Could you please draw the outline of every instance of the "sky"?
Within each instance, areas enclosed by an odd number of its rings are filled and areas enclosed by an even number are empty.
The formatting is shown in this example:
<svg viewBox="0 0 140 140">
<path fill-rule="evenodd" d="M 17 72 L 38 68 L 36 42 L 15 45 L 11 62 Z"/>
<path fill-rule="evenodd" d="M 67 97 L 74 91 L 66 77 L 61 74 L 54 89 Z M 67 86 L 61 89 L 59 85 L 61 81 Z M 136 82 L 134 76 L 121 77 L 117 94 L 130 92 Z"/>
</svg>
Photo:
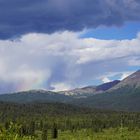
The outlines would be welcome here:
<svg viewBox="0 0 140 140">
<path fill-rule="evenodd" d="M 140 69 L 140 0 L 69 0 L 39 0 L 0 0 L 0 94 L 5 93 L 9 93 L 26 90 L 37 89 L 41 89 L 57 91 L 65 90 L 92 85 L 96 85 L 118 79 L 121 80 L 123 79 L 132 73 Z"/>
</svg>

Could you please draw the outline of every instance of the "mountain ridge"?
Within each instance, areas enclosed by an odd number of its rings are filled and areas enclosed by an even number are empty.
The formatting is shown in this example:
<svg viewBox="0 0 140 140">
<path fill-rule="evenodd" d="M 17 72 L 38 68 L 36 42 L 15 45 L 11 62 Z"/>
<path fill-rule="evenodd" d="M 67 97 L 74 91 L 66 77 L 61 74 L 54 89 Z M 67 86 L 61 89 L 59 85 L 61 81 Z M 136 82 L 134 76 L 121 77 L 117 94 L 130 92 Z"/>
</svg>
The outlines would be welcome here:
<svg viewBox="0 0 140 140">
<path fill-rule="evenodd" d="M 63 94 L 77 97 L 78 95 L 79 99 L 81 96 L 81 98 L 83 97 L 90 96 L 103 93 L 109 89 L 111 89 L 111 88 L 121 82 L 119 81 L 121 80 L 116 80 L 109 82 L 96 86 L 88 86 L 80 88 L 78 88 L 66 91 L 61 91 L 58 93 Z"/>
<path fill-rule="evenodd" d="M 129 111 L 133 110 L 136 111 L 140 111 L 140 70 L 136 72 L 127 77 L 121 81 L 116 80 L 111 82 L 107 83 L 97 86 L 89 86 L 72 90 L 69 91 L 57 92 L 42 90 L 34 90 L 19 92 L 11 94 L 6 94 L 0 95 L 0 101 L 13 102 L 23 103 L 36 102 L 49 102 L 54 103 L 52 102 L 66 103 L 74 105 L 79 105 L 79 106 L 103 109 L 118 110 L 124 110 Z M 67 94 L 62 92 L 73 92 L 71 93 L 73 94 Z M 73 93 L 75 90 L 78 93 L 76 94 Z"/>
<path fill-rule="evenodd" d="M 130 75 L 122 80 L 123 81 L 119 81 L 121 82 L 119 83 L 115 86 L 110 89 L 109 91 L 110 91 L 121 88 L 122 87 L 126 86 L 130 86 L 134 88 L 140 87 L 140 70 L 139 70 L 135 72 Z"/>
</svg>

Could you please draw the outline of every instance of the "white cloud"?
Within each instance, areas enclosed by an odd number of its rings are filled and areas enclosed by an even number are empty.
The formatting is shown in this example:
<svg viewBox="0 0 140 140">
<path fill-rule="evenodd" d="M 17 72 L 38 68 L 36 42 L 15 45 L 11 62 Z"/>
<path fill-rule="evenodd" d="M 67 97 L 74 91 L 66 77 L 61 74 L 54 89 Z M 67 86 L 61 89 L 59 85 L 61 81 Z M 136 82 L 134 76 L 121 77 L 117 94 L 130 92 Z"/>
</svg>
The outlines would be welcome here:
<svg viewBox="0 0 140 140">
<path fill-rule="evenodd" d="M 132 72 L 131 70 L 130 72 L 126 72 L 122 73 L 120 80 L 123 80 L 124 79 L 133 73 L 134 73 L 134 71 Z"/>
<path fill-rule="evenodd" d="M 114 80 L 122 80 L 129 76 L 130 75 L 136 71 L 118 71 L 116 72 L 108 72 L 103 75 L 102 75 L 98 78 L 101 79 L 104 83 L 113 81 Z M 118 78 L 117 79 L 117 77 L 118 77 Z"/>
<path fill-rule="evenodd" d="M 105 77 L 102 79 L 103 83 L 111 82 L 111 80 L 107 77 Z"/>
<path fill-rule="evenodd" d="M 53 91 L 61 91 L 70 90 L 72 87 L 70 85 L 63 83 L 54 83 L 53 85 L 53 82 L 51 86 L 55 88 L 54 89 Z"/>
<path fill-rule="evenodd" d="M 80 50 L 77 50 L 77 52 L 79 55 L 78 63 L 85 63 L 91 61 L 98 61 L 111 59 L 115 59 L 123 57 L 134 56 L 140 55 L 140 46 L 139 48 L 140 39 L 138 38 L 130 40 L 108 40 L 90 39 L 83 39 L 83 45 L 85 42 L 85 46 L 90 44 L 90 46 L 88 46 Z"/>
<path fill-rule="evenodd" d="M 23 35 L 22 37 L 13 41 L 9 40 L 0 40 L 0 81 L 14 82 L 17 86 L 17 90 L 25 90 L 31 88 L 51 88 L 52 86 L 57 90 L 72 88 L 74 87 L 83 85 L 101 76 L 110 71 L 111 73 L 120 72 L 126 71 L 126 69 L 135 65 L 139 66 L 140 57 L 140 35 L 138 34 L 137 38 L 129 40 L 103 40 L 92 38 L 80 38 L 81 33 L 75 33 L 66 31 L 52 34 L 39 34 L 35 33 Z M 101 79 L 105 82 L 111 81 L 108 76 Z"/>
<path fill-rule="evenodd" d="M 6 67 L 2 59 L 0 61 L 0 76 L 2 79 L 3 74 L 4 76 L 5 74 Z"/>
</svg>

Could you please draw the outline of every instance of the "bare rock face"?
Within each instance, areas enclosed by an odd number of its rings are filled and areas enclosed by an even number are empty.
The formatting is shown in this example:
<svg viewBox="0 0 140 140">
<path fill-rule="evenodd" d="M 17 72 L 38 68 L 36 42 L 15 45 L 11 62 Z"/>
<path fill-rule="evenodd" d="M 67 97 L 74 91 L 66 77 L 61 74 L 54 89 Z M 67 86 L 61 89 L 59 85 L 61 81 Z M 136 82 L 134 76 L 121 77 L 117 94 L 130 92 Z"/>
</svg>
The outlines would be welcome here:
<svg viewBox="0 0 140 140">
<path fill-rule="evenodd" d="M 140 70 L 137 71 L 129 76 L 123 80 L 118 84 L 109 90 L 112 90 L 120 88 L 127 86 L 134 88 L 136 88 L 140 87 Z"/>
</svg>

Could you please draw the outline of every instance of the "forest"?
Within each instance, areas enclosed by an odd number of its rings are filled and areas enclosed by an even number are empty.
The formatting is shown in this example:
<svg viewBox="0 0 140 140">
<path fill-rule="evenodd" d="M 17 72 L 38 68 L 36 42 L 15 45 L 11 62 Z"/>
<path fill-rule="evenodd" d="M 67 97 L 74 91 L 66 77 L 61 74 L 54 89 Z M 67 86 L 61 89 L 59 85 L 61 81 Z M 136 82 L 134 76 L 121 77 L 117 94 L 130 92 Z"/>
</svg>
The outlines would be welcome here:
<svg viewBox="0 0 140 140">
<path fill-rule="evenodd" d="M 117 111 L 103 110 L 87 108 L 60 103 L 40 103 L 38 102 L 22 104 L 5 102 L 0 102 L 0 140 L 54 140 L 52 139 L 61 140 L 140 140 L 140 112 L 129 112 Z"/>
</svg>

